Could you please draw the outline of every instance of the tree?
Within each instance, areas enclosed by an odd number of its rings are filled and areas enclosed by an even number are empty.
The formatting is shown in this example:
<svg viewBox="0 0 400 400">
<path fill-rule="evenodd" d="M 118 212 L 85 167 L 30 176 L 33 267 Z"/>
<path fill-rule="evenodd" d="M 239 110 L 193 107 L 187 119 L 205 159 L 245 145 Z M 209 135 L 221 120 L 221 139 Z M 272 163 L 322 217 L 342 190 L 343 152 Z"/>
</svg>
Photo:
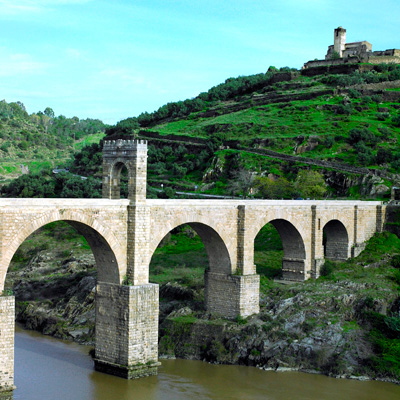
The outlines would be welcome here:
<svg viewBox="0 0 400 400">
<path fill-rule="evenodd" d="M 323 196 L 326 190 L 326 185 L 324 179 L 322 175 L 316 171 L 308 170 L 301 170 L 298 174 L 294 185 L 298 192 L 305 198 L 319 198 Z"/>
<path fill-rule="evenodd" d="M 105 132 L 107 136 L 111 136 L 115 135 L 120 136 L 134 136 L 135 134 L 135 130 L 139 129 L 139 124 L 137 119 L 133 117 L 132 118 L 128 118 L 119 122 L 114 126 L 108 128 Z"/>
<path fill-rule="evenodd" d="M 254 183 L 254 176 L 252 172 L 243 168 L 236 171 L 232 174 L 233 178 L 230 183 L 229 188 L 232 194 L 241 194 L 245 198 L 247 197 Z"/>
<path fill-rule="evenodd" d="M 292 183 L 288 181 L 283 177 L 279 177 L 279 178 L 275 180 L 267 177 L 260 177 L 255 179 L 255 186 L 263 198 L 272 199 L 290 199 L 296 196 L 297 192 Z"/>
<path fill-rule="evenodd" d="M 44 110 L 44 112 L 43 113 L 50 118 L 54 118 L 55 116 L 55 114 L 52 108 L 48 107 Z"/>
</svg>

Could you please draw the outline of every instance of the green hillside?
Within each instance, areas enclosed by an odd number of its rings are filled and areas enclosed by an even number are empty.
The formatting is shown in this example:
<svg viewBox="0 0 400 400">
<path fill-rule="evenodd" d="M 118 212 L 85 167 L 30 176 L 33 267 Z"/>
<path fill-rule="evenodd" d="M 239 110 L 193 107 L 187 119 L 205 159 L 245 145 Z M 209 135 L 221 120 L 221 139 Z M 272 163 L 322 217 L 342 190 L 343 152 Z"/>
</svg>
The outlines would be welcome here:
<svg viewBox="0 0 400 400">
<path fill-rule="evenodd" d="M 71 158 L 75 151 L 79 151 L 84 145 L 99 141 L 104 136 L 104 132 L 107 126 L 99 120 L 91 119 L 81 120 L 77 117 L 67 118 L 63 115 L 55 116 L 54 111 L 48 107 L 42 112 L 34 113 L 29 115 L 22 102 L 7 103 L 4 99 L 0 104 L 0 183 L 25 173 L 38 173 L 44 169 L 48 169 L 67 163 Z"/>
<path fill-rule="evenodd" d="M 134 135 L 149 140 L 149 163 L 148 168 L 149 196 L 158 195 L 152 188 L 165 190 L 157 196 L 173 197 L 175 191 L 241 196 L 253 196 L 265 198 L 325 197 L 388 198 L 392 184 L 400 184 L 397 172 L 400 165 L 400 66 L 359 64 L 339 67 L 334 70 L 327 68 L 313 68 L 300 71 L 283 67 L 280 71 L 271 66 L 267 72 L 245 77 L 231 78 L 193 99 L 166 104 L 153 113 L 146 113 L 122 121 L 105 131 L 108 136 Z M 95 136 L 94 144 L 83 147 L 72 155 L 73 133 L 79 139 L 89 134 L 87 124 L 92 128 L 95 120 L 78 121 L 85 129 L 76 132 L 72 121 L 65 130 L 60 130 L 64 117 L 51 118 L 52 123 L 46 128 L 47 114 L 26 116 L 22 111 L 24 121 L 31 123 L 31 135 L 13 134 L 18 140 L 3 140 L 10 148 L 2 154 L 4 162 L 7 154 L 29 158 L 34 156 L 31 152 L 49 154 L 48 160 L 72 157 L 68 164 L 73 173 L 100 179 L 101 175 L 101 147 L 97 143 L 101 136 Z M 24 143 L 44 133 L 65 132 L 48 141 L 40 151 L 34 146 L 24 149 Z M 7 196 L 19 196 L 19 192 L 13 189 L 5 191 Z M 97 132 L 104 130 L 104 124 L 96 126 Z M 305 183 L 315 189 L 303 190 Z"/>
</svg>

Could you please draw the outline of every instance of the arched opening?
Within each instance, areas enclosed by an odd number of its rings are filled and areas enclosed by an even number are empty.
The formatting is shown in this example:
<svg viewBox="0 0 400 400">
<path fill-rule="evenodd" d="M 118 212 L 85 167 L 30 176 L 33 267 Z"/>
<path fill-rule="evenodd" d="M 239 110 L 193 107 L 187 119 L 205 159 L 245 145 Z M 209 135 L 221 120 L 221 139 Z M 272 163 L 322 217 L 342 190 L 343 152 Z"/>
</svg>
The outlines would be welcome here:
<svg viewBox="0 0 400 400">
<path fill-rule="evenodd" d="M 171 309 L 164 304 L 179 300 L 187 300 L 191 301 L 190 307 L 204 308 L 204 275 L 209 272 L 226 275 L 231 274 L 231 265 L 229 253 L 222 239 L 214 229 L 202 223 L 187 223 L 174 228 L 162 239 L 152 256 L 150 264 L 150 281 L 160 284 L 160 312 L 161 320 L 167 315 L 163 315 L 164 310 L 169 313 Z M 175 304 L 176 308 L 182 304 Z"/>
<path fill-rule="evenodd" d="M 338 220 L 331 220 L 324 226 L 323 231 L 323 236 L 324 254 L 325 258 L 333 260 L 347 260 L 349 253 L 349 243 L 348 234 L 346 229 L 342 222 Z"/>
<path fill-rule="evenodd" d="M 113 199 L 128 198 L 128 182 L 129 176 L 128 170 L 126 166 L 123 162 L 116 162 L 113 166 L 111 172 L 111 195 Z"/>
<path fill-rule="evenodd" d="M 305 267 L 304 262 L 306 255 L 304 243 L 300 233 L 293 224 L 288 221 L 281 219 L 277 219 L 271 221 L 262 228 L 258 233 L 254 242 L 254 258 L 257 269 L 257 273 L 268 278 L 281 278 L 285 280 L 304 280 L 304 272 Z"/>
<path fill-rule="evenodd" d="M 72 339 L 82 342 L 93 342 L 94 338 L 95 312 L 94 306 L 96 281 L 102 282 L 119 283 L 120 279 L 116 257 L 104 237 L 92 228 L 80 222 L 72 221 L 57 221 L 45 225 L 31 233 L 20 245 L 14 254 L 10 263 L 5 283 L 6 290 L 14 292 L 16 303 L 16 319 L 27 328 L 58 337 Z"/>
</svg>

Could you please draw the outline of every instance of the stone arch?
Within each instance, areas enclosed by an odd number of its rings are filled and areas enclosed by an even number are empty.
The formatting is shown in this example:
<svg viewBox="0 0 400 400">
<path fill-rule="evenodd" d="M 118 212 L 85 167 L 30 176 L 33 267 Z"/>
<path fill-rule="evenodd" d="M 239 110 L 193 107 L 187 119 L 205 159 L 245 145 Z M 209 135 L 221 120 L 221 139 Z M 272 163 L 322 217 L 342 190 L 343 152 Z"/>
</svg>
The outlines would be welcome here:
<svg viewBox="0 0 400 400">
<path fill-rule="evenodd" d="M 275 227 L 281 239 L 284 253 L 282 263 L 282 274 L 284 279 L 289 280 L 301 280 L 305 279 L 305 270 L 306 250 L 303 238 L 297 228 L 290 222 L 284 219 L 274 219 L 267 222 Z M 257 233 L 261 230 L 262 226 Z"/>
<path fill-rule="evenodd" d="M 230 274 L 232 271 L 232 266 L 230 254 L 224 241 L 216 230 L 210 226 L 203 223 L 195 222 L 187 222 L 183 223 L 179 223 L 168 230 L 168 232 L 164 233 L 161 239 L 156 242 L 154 240 L 150 250 L 150 259 L 163 238 L 173 229 L 186 224 L 192 228 L 200 237 L 204 245 L 208 258 L 209 265 L 208 269 L 213 272 L 224 274 Z"/>
<path fill-rule="evenodd" d="M 334 219 L 327 222 L 323 228 L 323 234 L 324 256 L 326 258 L 334 260 L 346 260 L 349 256 L 349 236 L 347 230 L 345 226 L 340 220 Z"/>
<path fill-rule="evenodd" d="M 126 168 L 128 175 L 128 182 L 131 182 L 132 178 L 132 172 L 129 164 L 127 161 L 120 158 L 118 158 L 110 165 L 109 170 L 109 177 L 111 188 L 111 199 L 120 199 L 121 191 L 121 173 L 124 168 Z M 128 184 L 128 190 L 131 190 L 129 183 Z M 129 195 L 128 193 L 128 198 L 130 198 Z"/>
<path fill-rule="evenodd" d="M 111 231 L 100 223 L 93 217 L 76 211 L 60 209 L 49 213 L 41 214 L 26 223 L 26 224 L 6 245 L 2 260 L 2 269 L 0 287 L 3 287 L 7 271 L 13 255 L 28 236 L 40 228 L 52 222 L 65 221 L 75 228 L 78 232 L 84 236 L 92 250 L 96 263 L 99 282 L 120 283 L 126 271 L 126 260 L 119 243 Z"/>
</svg>

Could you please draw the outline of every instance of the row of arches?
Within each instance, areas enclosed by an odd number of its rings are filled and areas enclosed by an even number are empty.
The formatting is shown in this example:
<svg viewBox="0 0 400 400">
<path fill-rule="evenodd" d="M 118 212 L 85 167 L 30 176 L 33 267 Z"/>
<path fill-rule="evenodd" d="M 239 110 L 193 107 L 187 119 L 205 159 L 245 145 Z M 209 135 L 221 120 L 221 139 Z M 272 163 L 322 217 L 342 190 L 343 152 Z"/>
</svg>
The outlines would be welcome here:
<svg viewBox="0 0 400 400">
<path fill-rule="evenodd" d="M 280 264 L 305 260 L 307 256 L 305 243 L 300 233 L 292 223 L 283 219 L 274 219 L 264 226 L 259 232 L 254 241 L 256 258 L 256 265 L 264 262 L 257 260 L 257 251 L 266 251 L 270 250 L 280 252 Z M 121 282 L 121 273 L 115 251 L 110 244 L 107 238 L 98 231 L 84 222 L 59 218 L 69 224 L 86 239 L 93 253 L 96 262 L 98 281 L 116 283 Z M 174 227 L 171 231 L 181 230 L 184 225 L 198 237 L 204 247 L 203 268 L 221 274 L 232 274 L 232 262 L 226 244 L 219 234 L 211 227 L 202 223 L 193 222 Z M 340 220 L 331 220 L 322 228 L 323 238 L 324 258 L 342 261 L 348 257 L 349 237 L 346 228 Z M 22 243 L 32 232 L 28 230 L 20 234 L 18 245 Z M 159 250 L 155 250 L 148 259 L 154 261 Z M 257 272 L 263 274 L 268 268 L 259 268 Z M 9 262 L 13 254 L 10 250 L 8 256 Z M 190 245 L 190 241 L 186 240 L 186 245 Z M 165 238 L 160 243 L 165 243 Z M 277 269 L 275 259 L 275 271 Z M 150 263 L 150 270 L 153 264 Z"/>
<path fill-rule="evenodd" d="M 271 221 L 262 228 L 255 237 L 254 246 L 255 263 L 257 266 L 257 273 L 262 274 L 266 274 L 270 277 L 279 276 L 282 270 L 282 265 L 288 262 L 301 262 L 307 258 L 305 243 L 300 233 L 292 223 L 283 219 L 276 219 Z M 213 272 L 224 274 L 228 274 L 232 272 L 232 266 L 228 251 L 225 243 L 214 229 L 204 224 L 198 223 L 189 223 L 184 225 L 180 225 L 174 228 L 173 232 L 177 230 L 181 230 L 185 225 L 193 229 L 201 239 L 204 245 L 208 260 L 206 268 Z M 322 229 L 322 244 L 325 258 L 333 260 L 344 260 L 348 258 L 349 240 L 349 236 L 346 228 L 342 222 L 338 220 L 330 220 Z M 264 260 L 259 253 L 269 251 L 275 252 L 275 260 L 270 259 Z M 277 271 L 276 262 L 277 253 L 279 259 L 280 267 L 280 271 Z M 150 265 L 150 274 L 153 262 L 157 254 L 157 249 L 152 257 L 152 262 Z M 271 269 L 265 266 L 265 262 L 272 262 Z M 275 268 L 275 273 L 269 270 Z M 161 245 L 165 242 L 164 238 L 161 242 Z"/>
</svg>

